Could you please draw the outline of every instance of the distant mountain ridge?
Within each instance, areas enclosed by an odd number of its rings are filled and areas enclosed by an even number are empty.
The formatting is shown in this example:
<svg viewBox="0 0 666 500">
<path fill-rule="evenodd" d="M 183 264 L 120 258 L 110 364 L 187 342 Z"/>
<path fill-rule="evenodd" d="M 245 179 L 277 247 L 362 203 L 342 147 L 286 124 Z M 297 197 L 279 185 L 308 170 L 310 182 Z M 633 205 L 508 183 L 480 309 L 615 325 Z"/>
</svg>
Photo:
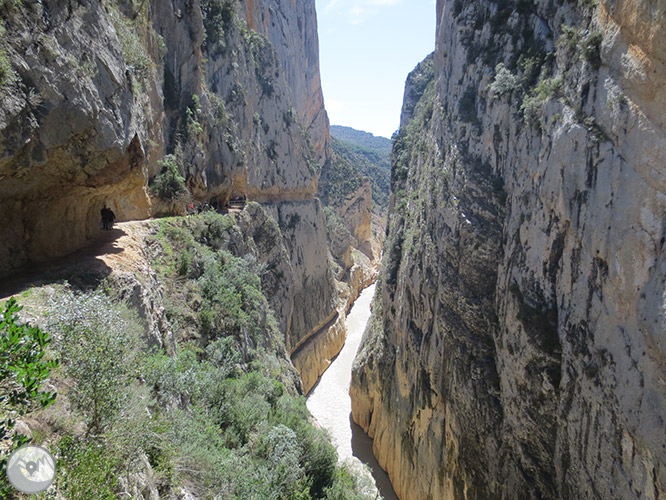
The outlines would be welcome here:
<svg viewBox="0 0 666 500">
<path fill-rule="evenodd" d="M 338 158 L 345 160 L 358 173 L 369 178 L 372 186 L 372 199 L 380 212 L 387 208 L 390 188 L 390 154 L 392 145 L 391 141 L 385 138 L 375 136 L 370 133 L 343 126 L 331 126 L 332 144 L 333 150 Z M 354 176 L 349 172 L 338 171 L 335 175 L 346 179 L 345 183 L 349 184 Z M 346 162 L 338 162 L 338 170 Z M 322 178 L 327 177 L 323 173 Z"/>
<path fill-rule="evenodd" d="M 387 158 L 391 151 L 392 145 L 391 140 L 380 136 L 376 136 L 371 133 L 354 129 L 346 126 L 332 125 L 330 126 L 331 135 L 335 138 L 352 144 L 367 149 L 371 149 L 385 153 Z"/>
</svg>

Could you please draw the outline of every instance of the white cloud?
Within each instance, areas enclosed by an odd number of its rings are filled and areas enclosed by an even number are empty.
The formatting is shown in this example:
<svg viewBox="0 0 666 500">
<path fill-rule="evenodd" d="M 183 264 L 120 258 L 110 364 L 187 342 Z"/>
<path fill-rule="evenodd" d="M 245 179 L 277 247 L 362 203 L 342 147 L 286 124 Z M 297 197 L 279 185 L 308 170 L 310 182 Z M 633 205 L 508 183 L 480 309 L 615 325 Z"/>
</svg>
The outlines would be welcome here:
<svg viewBox="0 0 666 500">
<path fill-rule="evenodd" d="M 365 15 L 368 11 L 365 8 L 357 6 L 353 6 L 349 12 L 352 24 L 358 24 L 362 23 L 365 19 Z"/>
<path fill-rule="evenodd" d="M 370 17 L 378 12 L 378 9 L 395 5 L 402 3 L 403 0 L 329 0 L 325 8 L 327 10 L 335 9 L 339 11 L 344 11 L 349 20 L 352 24 L 361 24 Z"/>
<path fill-rule="evenodd" d="M 325 107 L 328 112 L 335 112 L 340 110 L 344 108 L 345 106 L 343 101 L 334 99 L 326 99 Z"/>
</svg>

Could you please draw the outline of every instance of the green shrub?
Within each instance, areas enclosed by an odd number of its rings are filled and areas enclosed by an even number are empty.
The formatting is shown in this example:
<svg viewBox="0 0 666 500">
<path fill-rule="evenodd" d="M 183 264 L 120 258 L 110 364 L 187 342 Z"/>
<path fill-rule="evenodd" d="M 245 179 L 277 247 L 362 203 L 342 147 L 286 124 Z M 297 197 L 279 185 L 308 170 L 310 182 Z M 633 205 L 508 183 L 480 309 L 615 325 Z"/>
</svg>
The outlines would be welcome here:
<svg viewBox="0 0 666 500">
<path fill-rule="evenodd" d="M 188 191 L 185 183 L 185 179 L 180 175 L 175 155 L 168 155 L 159 163 L 162 167 L 162 172 L 154 179 L 150 189 L 153 194 L 165 201 L 171 201 L 184 198 Z"/>
<path fill-rule="evenodd" d="M 531 94 L 526 94 L 520 108 L 523 113 L 524 119 L 527 123 L 537 124 L 539 120 L 543 106 L 548 99 L 559 97 L 561 96 L 563 83 L 561 78 L 543 78 L 538 84 Z"/>
<path fill-rule="evenodd" d="M 550 73 L 549 60 L 553 57 L 552 53 L 547 53 L 543 51 L 528 50 L 518 56 L 517 66 L 521 74 L 521 83 L 524 89 L 529 90 L 537 84 L 540 78 L 543 78 Z"/>
<path fill-rule="evenodd" d="M 199 121 L 199 118 L 201 113 L 200 102 L 200 98 L 197 94 L 193 94 L 192 96 L 190 105 L 186 109 L 186 118 L 185 125 L 187 138 L 192 141 L 196 141 L 199 136 L 203 133 L 203 127 Z"/>
<path fill-rule="evenodd" d="M 68 395 L 74 406 L 86 416 L 89 432 L 94 435 L 102 432 L 124 404 L 127 395 L 124 390 L 137 375 L 138 346 L 141 329 L 129 312 L 111 303 L 110 299 L 100 293 L 78 294 L 66 293 L 55 300 L 49 320 L 49 327 L 58 337 L 57 347 L 66 373 L 77 385 Z"/>
<path fill-rule="evenodd" d="M 0 320 L 0 409 L 2 416 L 0 423 L 0 441 L 6 439 L 13 425 L 12 417 L 23 415 L 37 408 L 49 406 L 55 399 L 55 394 L 45 391 L 40 391 L 42 382 L 48 378 L 51 369 L 58 365 L 55 360 L 45 360 L 46 350 L 52 338 L 42 330 L 19 321 L 18 313 L 22 308 L 13 297 L 6 304 Z"/>
<path fill-rule="evenodd" d="M 299 498 L 308 487 L 305 483 L 305 473 L 300 462 L 302 451 L 295 432 L 283 424 L 279 424 L 270 429 L 267 434 L 263 434 L 258 455 L 269 463 L 271 491 L 277 493 L 280 498 Z M 310 498 L 309 494 L 304 498 Z"/>
<path fill-rule="evenodd" d="M 296 112 L 294 107 L 291 107 L 291 108 L 283 113 L 283 120 L 286 126 L 289 127 L 296 122 Z"/>
<path fill-rule="evenodd" d="M 0 48 L 0 88 L 13 82 L 16 76 L 12 69 L 11 64 L 4 50 Z"/>
<path fill-rule="evenodd" d="M 335 470 L 332 485 L 324 489 L 326 500 L 369 500 L 369 496 L 358 491 L 361 490 L 365 490 L 360 483 L 359 478 L 354 476 L 346 467 L 339 467 Z"/>
<path fill-rule="evenodd" d="M 302 453 L 300 460 L 311 481 L 311 486 L 310 490 L 313 498 L 320 498 L 324 496 L 324 490 L 332 484 L 336 468 L 337 459 L 335 450 L 323 431 L 312 426 L 309 422 L 309 413 L 306 407 L 304 398 L 285 395 L 278 399 L 272 411 L 269 422 L 275 424 L 281 423 L 293 430 L 296 434 Z"/>
<path fill-rule="evenodd" d="M 5 480 L 6 457 L 5 453 L 17 448 L 29 440 L 25 436 L 13 434 L 16 418 L 27 414 L 36 409 L 47 407 L 55 400 L 56 394 L 40 390 L 43 382 L 49 377 L 50 370 L 57 365 L 57 361 L 45 359 L 47 346 L 51 343 L 51 337 L 39 328 L 20 322 L 17 313 L 22 309 L 13 297 L 5 305 L 0 321 L 0 448 L 4 452 L 0 464 L 0 497 L 4 498 L 12 490 Z"/>
<path fill-rule="evenodd" d="M 599 32 L 596 32 L 589 35 L 583 42 L 583 55 L 586 61 L 588 61 L 594 68 L 598 69 L 601 64 L 601 44 L 603 40 L 603 34 Z"/>
<path fill-rule="evenodd" d="M 120 471 L 120 462 L 101 441 L 87 440 L 66 435 L 59 440 L 57 448 L 57 479 L 58 491 L 63 494 L 69 500 L 89 500 L 93 498 L 101 500 L 118 500 L 115 492 Z"/>
<path fill-rule="evenodd" d="M 218 55 L 224 52 L 227 47 L 225 39 L 226 34 L 232 27 L 236 12 L 236 0 L 202 0 L 201 7 L 205 31 L 204 49 L 214 56 Z"/>
<path fill-rule="evenodd" d="M 577 51 L 580 40 L 580 35 L 577 29 L 573 27 L 565 25 L 561 25 L 561 33 L 558 39 L 557 43 L 558 49 L 563 51 L 570 56 L 574 54 Z"/>
<path fill-rule="evenodd" d="M 116 8 L 110 10 L 111 20 L 115 28 L 120 45 L 124 55 L 125 63 L 129 70 L 135 75 L 141 78 L 147 78 L 154 68 L 154 64 L 148 55 L 144 46 L 137 33 L 142 28 L 137 25 L 137 21 L 131 21 L 121 14 Z"/>
<path fill-rule="evenodd" d="M 495 69 L 496 72 L 495 77 L 489 88 L 494 97 L 500 97 L 506 94 L 509 94 L 519 87 L 520 79 L 506 68 L 503 63 L 499 63 Z"/>
</svg>

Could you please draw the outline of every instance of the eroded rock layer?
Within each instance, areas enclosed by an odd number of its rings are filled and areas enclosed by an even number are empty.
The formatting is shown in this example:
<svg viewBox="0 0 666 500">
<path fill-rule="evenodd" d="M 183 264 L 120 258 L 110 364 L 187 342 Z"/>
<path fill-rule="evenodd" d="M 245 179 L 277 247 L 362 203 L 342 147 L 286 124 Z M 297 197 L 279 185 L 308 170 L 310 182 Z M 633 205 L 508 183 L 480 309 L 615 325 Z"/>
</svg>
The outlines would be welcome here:
<svg viewBox="0 0 666 500">
<path fill-rule="evenodd" d="M 354 368 L 352 387 L 353 417 L 374 439 L 374 451 L 402 500 L 467 499 L 656 499 L 666 495 L 666 317 L 664 311 L 666 292 L 666 162 L 666 67 L 666 14 L 663 2 L 639 1 L 555 2 L 548 0 L 479 2 L 437 1 L 437 47 L 431 62 L 426 61 L 408 78 L 401 130 L 394 146 L 391 216 L 373 316 Z"/>
<path fill-rule="evenodd" d="M 271 297 L 290 352 L 321 329 L 337 311 L 336 289 L 327 259 L 327 232 L 325 216 L 315 196 L 320 169 L 331 158 L 329 129 L 319 79 L 317 26 L 314 0 L 302 2 L 257 0 L 187 0 L 64 2 L 48 0 L 36 3 L 7 2 L 0 7 L 0 223 L 0 277 L 32 263 L 49 260 L 84 246 L 101 233 L 100 209 L 107 204 L 120 220 L 140 219 L 164 212 L 184 214 L 187 203 L 211 203 L 218 206 L 238 197 L 262 203 L 280 227 L 288 257 L 287 271 L 294 286 L 279 290 L 285 297 Z M 162 160 L 168 154 L 191 195 L 159 200 L 151 190 L 156 177 L 170 168 Z M 314 359 L 309 364 L 327 363 Z"/>
</svg>

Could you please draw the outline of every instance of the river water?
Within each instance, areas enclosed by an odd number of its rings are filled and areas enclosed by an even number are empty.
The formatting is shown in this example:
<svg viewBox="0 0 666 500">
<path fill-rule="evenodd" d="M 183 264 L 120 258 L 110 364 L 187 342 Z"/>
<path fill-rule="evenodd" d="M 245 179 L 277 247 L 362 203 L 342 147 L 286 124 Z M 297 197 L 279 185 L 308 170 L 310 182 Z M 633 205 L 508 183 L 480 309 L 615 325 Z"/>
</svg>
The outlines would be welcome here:
<svg viewBox="0 0 666 500">
<path fill-rule="evenodd" d="M 351 467 L 358 470 L 365 463 L 372 471 L 372 479 L 379 492 L 385 500 L 398 500 L 386 473 L 380 468 L 372 452 L 372 441 L 351 419 L 351 402 L 349 394 L 352 364 L 371 313 L 370 308 L 375 289 L 374 284 L 364 290 L 353 305 L 346 319 L 347 331 L 346 343 L 340 353 L 333 361 L 307 399 L 307 407 L 320 425 L 329 431 L 341 461 L 349 463 Z"/>
</svg>

